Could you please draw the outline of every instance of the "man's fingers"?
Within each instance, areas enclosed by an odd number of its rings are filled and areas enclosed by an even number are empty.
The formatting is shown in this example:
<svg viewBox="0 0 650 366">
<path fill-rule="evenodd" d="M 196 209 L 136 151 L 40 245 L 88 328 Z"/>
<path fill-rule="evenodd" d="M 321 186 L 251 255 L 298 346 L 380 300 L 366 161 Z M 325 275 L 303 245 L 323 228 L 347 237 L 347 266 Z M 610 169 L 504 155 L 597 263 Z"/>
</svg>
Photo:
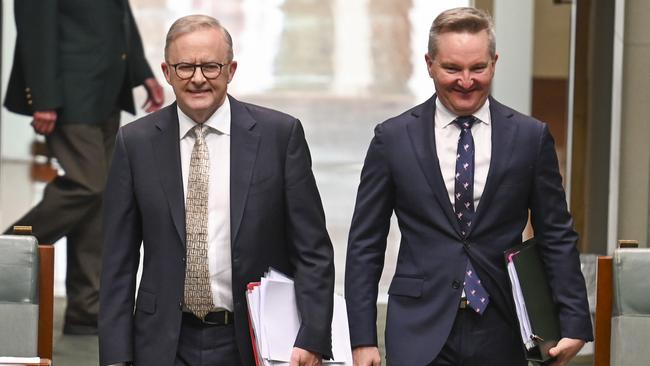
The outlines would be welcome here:
<svg viewBox="0 0 650 366">
<path fill-rule="evenodd" d="M 354 366 L 381 366 L 381 360 L 378 348 L 373 346 L 361 346 L 353 349 L 353 360 Z"/>
<path fill-rule="evenodd" d="M 549 349 L 548 354 L 553 357 L 556 357 L 556 361 L 549 366 L 565 366 L 575 356 L 585 343 L 583 340 L 567 338 L 562 338 L 555 347 Z"/>
<path fill-rule="evenodd" d="M 40 133 L 38 134 L 48 135 L 53 132 L 55 125 L 55 121 L 35 120 L 32 123 L 33 129 L 34 127 L 35 132 Z"/>
<path fill-rule="evenodd" d="M 57 112 L 54 110 L 45 110 L 43 111 L 38 111 L 34 112 L 33 116 L 33 120 L 31 124 L 36 132 L 40 134 L 47 135 L 53 132 L 57 119 Z"/>
<path fill-rule="evenodd" d="M 148 95 L 147 99 L 143 105 L 142 108 L 148 113 L 155 111 L 161 108 L 164 102 L 164 91 L 162 87 L 155 78 L 149 78 L 144 81 L 144 85 Z"/>
<path fill-rule="evenodd" d="M 290 359 L 290 366 L 315 366 L 322 365 L 321 356 L 309 351 L 296 347 L 294 347 Z"/>
<path fill-rule="evenodd" d="M 57 118 L 57 114 L 56 111 L 52 110 L 47 110 L 45 111 L 38 111 L 34 112 L 33 117 L 34 121 L 51 122 L 55 122 Z"/>
</svg>

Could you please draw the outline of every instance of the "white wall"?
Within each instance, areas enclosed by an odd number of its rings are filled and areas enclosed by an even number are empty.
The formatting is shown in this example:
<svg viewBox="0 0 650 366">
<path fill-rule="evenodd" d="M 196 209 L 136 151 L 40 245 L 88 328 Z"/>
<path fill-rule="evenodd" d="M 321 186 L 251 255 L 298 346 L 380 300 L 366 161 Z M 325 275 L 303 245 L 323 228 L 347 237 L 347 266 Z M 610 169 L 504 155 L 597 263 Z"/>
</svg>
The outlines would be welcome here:
<svg viewBox="0 0 650 366">
<path fill-rule="evenodd" d="M 7 111 L 3 106 L 1 109 L 0 122 L 1 126 L 0 135 L 0 157 L 7 159 L 18 160 L 26 160 L 30 159 L 29 146 L 35 135 L 30 125 L 31 118 L 15 114 Z M 2 32 L 2 75 L 1 86 L 2 102 L 4 102 L 4 97 L 13 61 L 13 55 L 16 33 L 15 25 L 13 17 L 13 1 L 5 1 L 1 3 L 3 7 Z"/>
<path fill-rule="evenodd" d="M 499 56 L 496 68 L 496 73 L 493 83 L 493 95 L 501 102 L 525 114 L 530 114 L 531 110 L 532 80 L 532 67 L 534 19 L 534 0 L 495 0 L 494 5 L 494 17 L 496 29 L 497 49 Z"/>
</svg>

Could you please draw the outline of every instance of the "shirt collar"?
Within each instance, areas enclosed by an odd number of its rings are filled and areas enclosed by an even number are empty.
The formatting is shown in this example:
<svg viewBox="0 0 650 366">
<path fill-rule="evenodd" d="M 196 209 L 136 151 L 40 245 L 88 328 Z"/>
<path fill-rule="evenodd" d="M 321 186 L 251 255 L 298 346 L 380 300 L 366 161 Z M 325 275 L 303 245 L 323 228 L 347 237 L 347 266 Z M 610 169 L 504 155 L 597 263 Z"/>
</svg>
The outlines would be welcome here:
<svg viewBox="0 0 650 366">
<path fill-rule="evenodd" d="M 436 98 L 435 101 L 436 112 L 435 113 L 435 126 L 438 128 L 444 128 L 453 123 L 458 116 L 453 113 L 447 108 L 443 105 L 439 98 Z M 483 106 L 478 109 L 473 115 L 475 117 L 481 122 L 489 126 L 491 120 L 491 116 L 489 106 L 489 98 L 487 98 Z"/>
<path fill-rule="evenodd" d="M 208 118 L 204 124 L 212 130 L 216 130 L 219 134 L 230 135 L 231 125 L 231 112 L 229 98 L 227 95 L 222 105 Z M 191 129 L 195 127 L 197 123 L 188 116 L 177 106 L 179 126 L 179 139 L 183 139 Z"/>
</svg>

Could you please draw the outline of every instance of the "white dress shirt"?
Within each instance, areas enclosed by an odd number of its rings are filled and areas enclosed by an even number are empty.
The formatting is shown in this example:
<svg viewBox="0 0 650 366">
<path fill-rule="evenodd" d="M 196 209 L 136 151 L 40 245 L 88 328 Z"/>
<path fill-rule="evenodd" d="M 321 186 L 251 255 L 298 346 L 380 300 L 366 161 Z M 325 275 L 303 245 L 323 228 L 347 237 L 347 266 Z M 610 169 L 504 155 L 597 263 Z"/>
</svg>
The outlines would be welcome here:
<svg viewBox="0 0 650 366">
<path fill-rule="evenodd" d="M 209 151 L 210 171 L 209 180 L 208 218 L 208 262 L 214 306 L 219 309 L 233 310 L 232 288 L 230 206 L 230 147 L 231 113 L 228 97 L 226 97 L 224 102 L 204 124 L 208 127 L 205 137 L 206 144 Z M 191 129 L 197 124 L 178 108 L 179 131 L 184 200 L 186 203 L 191 154 L 194 146 L 195 136 Z"/>
<path fill-rule="evenodd" d="M 458 140 L 460 136 L 461 129 L 453 122 L 458 116 L 450 112 L 436 97 L 435 122 L 435 136 L 436 150 L 443 178 L 452 207 L 454 206 L 455 174 Z M 488 98 L 484 104 L 473 116 L 478 119 L 471 128 L 475 149 L 474 196 L 474 208 L 477 209 L 485 186 L 491 159 L 491 119 Z"/>
</svg>

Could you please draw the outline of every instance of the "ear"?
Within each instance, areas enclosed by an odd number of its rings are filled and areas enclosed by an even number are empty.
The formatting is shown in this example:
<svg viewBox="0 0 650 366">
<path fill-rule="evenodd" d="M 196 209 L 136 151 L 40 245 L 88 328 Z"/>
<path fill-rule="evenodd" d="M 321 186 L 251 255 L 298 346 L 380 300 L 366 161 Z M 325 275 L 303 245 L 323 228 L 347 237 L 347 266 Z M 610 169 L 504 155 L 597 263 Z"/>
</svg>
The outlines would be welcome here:
<svg viewBox="0 0 650 366">
<path fill-rule="evenodd" d="M 171 78 L 170 72 L 171 74 L 171 68 L 166 62 L 162 62 L 161 64 L 161 68 L 166 80 L 169 85 L 171 85 L 171 81 L 170 76 Z"/>
<path fill-rule="evenodd" d="M 427 70 L 430 77 L 433 78 L 434 73 L 433 72 L 434 65 L 434 61 L 428 53 L 424 53 L 426 54 L 424 56 L 427 67 Z"/>
<path fill-rule="evenodd" d="M 232 80 L 236 71 L 237 67 L 237 61 L 234 61 L 234 60 L 230 62 L 228 66 L 228 82 L 229 84 Z"/>
</svg>

